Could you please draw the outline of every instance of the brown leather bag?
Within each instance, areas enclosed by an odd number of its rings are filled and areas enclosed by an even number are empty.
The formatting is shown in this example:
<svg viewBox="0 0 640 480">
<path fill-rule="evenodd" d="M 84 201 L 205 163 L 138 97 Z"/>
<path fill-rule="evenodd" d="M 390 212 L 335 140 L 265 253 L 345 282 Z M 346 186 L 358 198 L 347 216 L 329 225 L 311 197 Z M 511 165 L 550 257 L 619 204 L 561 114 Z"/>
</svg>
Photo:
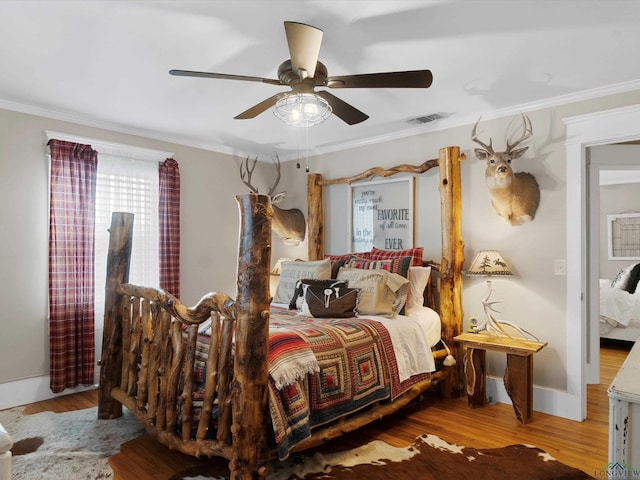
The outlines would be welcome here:
<svg viewBox="0 0 640 480">
<path fill-rule="evenodd" d="M 360 290 L 341 286 L 326 287 L 314 285 L 303 285 L 305 301 L 312 316 L 318 318 L 349 318 L 358 316 L 357 308 Z"/>
</svg>

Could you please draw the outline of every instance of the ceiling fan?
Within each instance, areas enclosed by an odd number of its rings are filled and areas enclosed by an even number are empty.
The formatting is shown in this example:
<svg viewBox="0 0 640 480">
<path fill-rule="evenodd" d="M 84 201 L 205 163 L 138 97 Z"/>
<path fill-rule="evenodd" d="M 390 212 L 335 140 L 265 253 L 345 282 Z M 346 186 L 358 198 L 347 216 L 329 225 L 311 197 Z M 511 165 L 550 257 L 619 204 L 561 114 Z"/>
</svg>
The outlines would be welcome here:
<svg viewBox="0 0 640 480">
<path fill-rule="evenodd" d="M 364 113 L 325 90 L 315 91 L 315 87 L 342 88 L 428 88 L 432 82 L 432 73 L 428 70 L 420 70 L 336 76 L 328 76 L 327 68 L 318 59 L 323 33 L 321 29 L 302 23 L 285 21 L 284 25 L 291 59 L 283 62 L 278 69 L 278 80 L 259 77 L 183 70 L 170 70 L 170 75 L 249 81 L 279 86 L 290 86 L 291 92 L 275 94 L 236 116 L 235 119 L 248 119 L 253 118 L 274 106 L 282 98 L 296 94 L 311 94 L 322 98 L 329 104 L 333 113 L 349 125 L 360 123 L 370 117 Z"/>
</svg>

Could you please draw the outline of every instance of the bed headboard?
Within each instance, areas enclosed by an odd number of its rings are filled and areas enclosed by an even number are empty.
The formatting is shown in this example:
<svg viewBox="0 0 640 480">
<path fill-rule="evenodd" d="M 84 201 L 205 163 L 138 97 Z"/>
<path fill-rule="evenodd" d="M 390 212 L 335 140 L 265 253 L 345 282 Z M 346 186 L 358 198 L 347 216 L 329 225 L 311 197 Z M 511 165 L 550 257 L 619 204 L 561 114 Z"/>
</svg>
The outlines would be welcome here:
<svg viewBox="0 0 640 480">
<path fill-rule="evenodd" d="M 451 339 L 461 333 L 463 316 L 462 301 L 462 269 L 464 261 L 464 242 L 462 238 L 461 223 L 462 218 L 460 161 L 466 159 L 457 145 L 440 148 L 438 158 L 429 160 L 419 165 L 411 165 L 403 164 L 387 169 L 375 167 L 353 176 L 334 179 L 323 179 L 322 174 L 309 174 L 307 188 L 308 216 L 308 256 L 310 261 L 324 258 L 325 251 L 323 197 L 323 186 L 344 183 L 348 184 L 376 177 L 387 177 L 400 173 L 422 174 L 435 167 L 439 168 L 440 180 L 439 184 L 442 234 L 442 255 L 440 265 L 439 311 L 442 322 L 442 335 L 451 349 L 460 349 Z M 458 376 L 452 375 L 445 387 L 451 396 L 457 394 L 462 387 L 461 372 Z"/>
</svg>

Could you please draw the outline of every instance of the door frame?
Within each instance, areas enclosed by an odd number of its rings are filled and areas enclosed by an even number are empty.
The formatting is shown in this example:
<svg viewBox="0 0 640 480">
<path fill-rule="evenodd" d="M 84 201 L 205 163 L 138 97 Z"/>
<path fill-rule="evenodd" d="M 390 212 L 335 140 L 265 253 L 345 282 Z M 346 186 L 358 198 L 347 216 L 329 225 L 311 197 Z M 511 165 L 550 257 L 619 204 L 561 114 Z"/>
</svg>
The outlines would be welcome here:
<svg viewBox="0 0 640 480">
<path fill-rule="evenodd" d="M 581 115 L 568 117 L 562 120 L 566 126 L 567 200 L 567 242 L 566 247 L 567 259 L 567 331 L 571 332 L 567 338 L 567 390 L 568 400 L 565 406 L 567 417 L 582 420 L 586 419 L 587 409 L 586 384 L 599 377 L 599 350 L 595 347 L 599 344 L 598 323 L 590 309 L 592 304 L 593 288 L 589 267 L 590 254 L 589 197 L 589 147 L 598 145 L 635 140 L 640 138 L 640 104 Z"/>
</svg>

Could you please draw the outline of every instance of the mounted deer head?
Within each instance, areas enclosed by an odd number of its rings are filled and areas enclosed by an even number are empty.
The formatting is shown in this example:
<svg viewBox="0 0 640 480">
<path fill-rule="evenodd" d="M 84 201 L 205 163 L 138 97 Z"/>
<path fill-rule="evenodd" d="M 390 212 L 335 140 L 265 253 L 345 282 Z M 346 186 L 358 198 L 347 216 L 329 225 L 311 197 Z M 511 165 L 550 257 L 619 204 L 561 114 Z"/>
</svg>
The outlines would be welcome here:
<svg viewBox="0 0 640 480">
<path fill-rule="evenodd" d="M 274 211 L 272 225 L 273 230 L 282 240 L 287 245 L 297 245 L 304 240 L 306 231 L 306 223 L 304 215 L 299 209 L 281 209 L 275 203 L 282 201 L 286 195 L 285 191 L 274 194 L 281 177 L 281 167 L 279 159 L 276 153 L 276 159 L 273 161 L 276 167 L 276 179 L 267 194 L 271 199 L 272 206 Z M 240 164 L 240 177 L 243 183 L 249 188 L 252 193 L 259 194 L 258 189 L 251 184 L 251 177 L 258 161 L 257 156 L 250 165 L 249 157 L 247 157 L 244 163 Z"/>
<path fill-rule="evenodd" d="M 494 152 L 491 137 L 488 145 L 479 140 L 477 130 L 481 116 L 474 126 L 471 136 L 472 141 L 483 147 L 474 149 L 476 157 L 487 162 L 485 173 L 486 184 L 490 194 L 492 204 L 498 215 L 506 219 L 513 225 L 521 225 L 526 222 L 533 220 L 540 201 L 540 191 L 538 183 L 532 174 L 525 172 L 514 173 L 511 166 L 512 160 L 519 158 L 527 151 L 528 147 L 515 148 L 533 135 L 530 119 L 523 114 L 523 133 L 513 144 L 507 140 L 507 149 L 503 152 Z"/>
</svg>

